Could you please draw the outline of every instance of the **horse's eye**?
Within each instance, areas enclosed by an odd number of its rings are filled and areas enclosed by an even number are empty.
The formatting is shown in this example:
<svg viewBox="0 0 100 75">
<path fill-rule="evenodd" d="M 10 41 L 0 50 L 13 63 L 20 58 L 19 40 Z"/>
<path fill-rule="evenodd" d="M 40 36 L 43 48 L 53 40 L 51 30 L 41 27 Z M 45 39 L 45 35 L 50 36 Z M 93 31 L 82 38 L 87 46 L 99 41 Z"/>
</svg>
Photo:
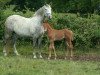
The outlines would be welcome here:
<svg viewBox="0 0 100 75">
<path fill-rule="evenodd" d="M 45 10 L 47 10 L 46 8 Z"/>
</svg>

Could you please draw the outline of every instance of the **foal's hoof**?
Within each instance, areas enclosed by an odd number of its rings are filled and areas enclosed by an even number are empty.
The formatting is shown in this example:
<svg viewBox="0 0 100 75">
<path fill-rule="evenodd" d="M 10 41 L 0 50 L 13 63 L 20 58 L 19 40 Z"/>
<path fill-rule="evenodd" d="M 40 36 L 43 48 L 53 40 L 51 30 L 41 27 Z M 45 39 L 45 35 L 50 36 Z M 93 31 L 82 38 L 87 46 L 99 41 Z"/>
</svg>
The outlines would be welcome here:
<svg viewBox="0 0 100 75">
<path fill-rule="evenodd" d="M 71 58 L 70 56 L 70 60 L 73 60 L 72 56 Z"/>
<path fill-rule="evenodd" d="M 53 58 L 56 60 L 58 58 Z"/>
<path fill-rule="evenodd" d="M 50 57 L 48 57 L 48 60 L 50 60 Z"/>
<path fill-rule="evenodd" d="M 65 61 L 67 59 L 65 56 Z"/>
</svg>

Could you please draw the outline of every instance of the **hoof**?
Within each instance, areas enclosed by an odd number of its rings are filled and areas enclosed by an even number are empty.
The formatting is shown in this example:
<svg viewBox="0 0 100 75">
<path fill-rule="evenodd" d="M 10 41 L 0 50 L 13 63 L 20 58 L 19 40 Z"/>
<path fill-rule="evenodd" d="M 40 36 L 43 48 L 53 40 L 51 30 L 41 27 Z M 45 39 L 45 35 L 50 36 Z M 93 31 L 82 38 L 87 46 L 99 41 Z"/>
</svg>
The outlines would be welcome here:
<svg viewBox="0 0 100 75">
<path fill-rule="evenodd" d="M 7 53 L 4 53 L 5 58 L 7 55 Z"/>
<path fill-rule="evenodd" d="M 48 57 L 48 60 L 50 60 L 50 57 Z"/>
<path fill-rule="evenodd" d="M 40 54 L 40 59 L 42 59 L 43 58 Z"/>
<path fill-rule="evenodd" d="M 53 58 L 56 60 L 58 58 Z"/>
<path fill-rule="evenodd" d="M 18 56 L 20 56 L 20 54 L 15 54 Z"/>
<path fill-rule="evenodd" d="M 73 60 L 72 56 L 71 58 L 70 56 L 70 60 Z"/>
<path fill-rule="evenodd" d="M 36 59 L 38 57 L 35 56 L 32 58 Z"/>
</svg>

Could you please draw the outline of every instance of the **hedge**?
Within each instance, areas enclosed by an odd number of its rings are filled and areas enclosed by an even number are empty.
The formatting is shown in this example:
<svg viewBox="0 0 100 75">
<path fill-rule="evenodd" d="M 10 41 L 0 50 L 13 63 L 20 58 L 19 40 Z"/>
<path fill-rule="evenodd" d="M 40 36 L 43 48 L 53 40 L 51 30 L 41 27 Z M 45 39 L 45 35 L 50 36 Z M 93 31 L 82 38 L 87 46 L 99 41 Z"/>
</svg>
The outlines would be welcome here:
<svg viewBox="0 0 100 75">
<path fill-rule="evenodd" d="M 52 27 L 56 29 L 60 29 L 67 28 L 73 31 L 74 33 L 74 39 L 73 43 L 76 44 L 73 46 L 78 47 L 86 48 L 89 47 L 94 47 L 97 43 L 98 41 L 100 44 L 100 17 L 99 15 L 93 14 L 90 16 L 89 16 L 86 18 L 81 17 L 79 14 L 63 13 L 54 13 L 53 11 L 53 17 L 50 21 L 49 19 L 49 23 L 53 26 Z M 7 17 L 13 14 L 16 14 L 21 15 L 27 17 L 28 17 L 32 16 L 34 12 L 27 10 L 26 9 L 26 13 L 23 14 L 22 12 L 16 12 L 12 11 L 13 7 L 12 8 L 4 10 L 1 12 L 0 13 L 0 39 L 2 39 L 4 32 L 4 23 Z M 46 43 L 50 42 L 48 40 L 44 38 L 43 41 L 45 41 Z"/>
</svg>

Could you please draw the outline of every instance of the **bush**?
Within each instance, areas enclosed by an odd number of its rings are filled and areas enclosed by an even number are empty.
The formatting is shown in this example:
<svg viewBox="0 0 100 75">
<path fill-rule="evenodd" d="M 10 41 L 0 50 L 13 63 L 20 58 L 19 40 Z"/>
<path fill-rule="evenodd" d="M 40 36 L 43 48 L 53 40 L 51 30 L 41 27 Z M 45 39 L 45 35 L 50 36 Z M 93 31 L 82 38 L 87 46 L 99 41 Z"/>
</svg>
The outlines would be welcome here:
<svg viewBox="0 0 100 75">
<path fill-rule="evenodd" d="M 97 43 L 95 44 L 93 43 L 97 41 L 100 42 L 100 40 L 97 39 L 100 39 L 100 16 L 98 15 L 93 14 L 92 16 L 87 18 L 83 18 L 79 16 L 78 16 L 75 14 L 71 14 L 67 13 L 69 14 L 53 14 L 53 18 L 51 22 L 53 25 L 55 29 L 61 29 L 66 28 L 71 29 L 74 33 L 74 42 L 76 47 L 80 47 L 84 48 L 91 47 L 95 46 Z M 95 38 L 94 42 L 92 41 L 93 37 Z"/>
<path fill-rule="evenodd" d="M 61 29 L 66 28 L 71 29 L 74 33 L 74 39 L 75 47 L 79 47 L 86 48 L 91 47 L 95 45 L 96 45 L 96 41 L 99 39 L 100 39 L 100 16 L 95 14 L 92 14 L 92 16 L 87 18 L 82 18 L 80 15 L 67 13 L 53 13 L 53 15 L 52 13 L 53 17 L 49 22 L 52 26 L 53 28 L 57 29 Z M 23 14 L 22 12 L 17 12 L 13 11 L 14 6 L 10 6 L 10 7 L 6 9 L 1 12 L 0 13 L 0 40 L 3 35 L 4 31 L 4 23 L 7 17 L 13 14 L 16 14 L 21 15 L 27 17 L 28 17 L 32 16 L 34 12 L 27 10 L 29 9 L 25 10 L 27 12 Z M 48 43 L 47 39 L 43 38 L 45 39 L 42 41 L 46 41 L 46 43 Z M 100 42 L 100 40 L 98 41 Z"/>
</svg>

